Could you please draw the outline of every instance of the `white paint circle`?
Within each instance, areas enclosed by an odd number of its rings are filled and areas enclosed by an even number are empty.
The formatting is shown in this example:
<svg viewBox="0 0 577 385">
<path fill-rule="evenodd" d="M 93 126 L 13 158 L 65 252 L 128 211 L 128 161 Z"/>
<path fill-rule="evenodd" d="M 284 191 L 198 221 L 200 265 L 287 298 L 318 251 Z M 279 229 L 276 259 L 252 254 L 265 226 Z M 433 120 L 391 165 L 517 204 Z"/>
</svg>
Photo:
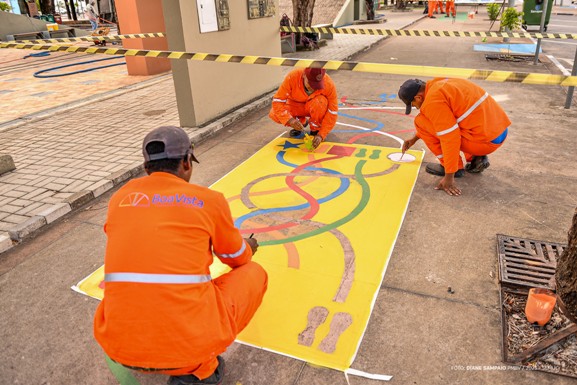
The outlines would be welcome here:
<svg viewBox="0 0 577 385">
<path fill-rule="evenodd" d="M 391 153 L 386 157 L 389 159 L 394 162 L 408 163 L 416 160 L 416 157 L 410 154 L 406 153 L 404 155 L 400 152 L 394 152 L 396 153 Z"/>
</svg>

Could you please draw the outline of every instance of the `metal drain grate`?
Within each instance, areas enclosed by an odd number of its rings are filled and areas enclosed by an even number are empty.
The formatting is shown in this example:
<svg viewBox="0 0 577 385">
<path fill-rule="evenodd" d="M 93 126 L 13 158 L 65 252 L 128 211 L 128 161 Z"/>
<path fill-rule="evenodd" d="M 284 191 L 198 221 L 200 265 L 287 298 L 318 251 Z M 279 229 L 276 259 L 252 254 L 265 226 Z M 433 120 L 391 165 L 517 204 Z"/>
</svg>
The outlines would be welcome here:
<svg viewBox="0 0 577 385">
<path fill-rule="evenodd" d="M 504 284 L 527 287 L 540 287 L 544 288 L 555 289 L 555 271 L 557 258 L 560 256 L 567 245 L 514 237 L 498 234 L 498 244 L 499 266 L 500 282 Z"/>
</svg>

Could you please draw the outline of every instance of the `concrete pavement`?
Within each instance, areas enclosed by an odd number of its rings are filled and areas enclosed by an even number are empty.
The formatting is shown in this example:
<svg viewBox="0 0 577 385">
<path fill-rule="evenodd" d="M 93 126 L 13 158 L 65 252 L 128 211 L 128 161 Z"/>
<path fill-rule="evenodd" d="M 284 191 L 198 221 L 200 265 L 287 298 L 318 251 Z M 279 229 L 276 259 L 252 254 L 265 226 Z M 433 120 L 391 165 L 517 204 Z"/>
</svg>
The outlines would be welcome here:
<svg viewBox="0 0 577 385">
<path fill-rule="evenodd" d="M 508 83 L 481 83 L 503 105 L 514 123 L 507 144 L 491 157 L 492 167 L 481 175 L 468 175 L 459 182 L 465 194 L 457 199 L 432 189 L 437 179 L 422 169 L 368 328 L 352 368 L 369 372 L 391 374 L 397 384 L 511 384 L 515 383 L 570 384 L 575 380 L 539 372 L 508 370 L 463 370 L 459 367 L 500 365 L 500 316 L 496 275 L 495 233 L 564 243 L 576 199 L 577 173 L 574 167 L 575 120 L 577 111 L 563 109 L 564 89 L 556 86 L 531 86 Z M 47 119 L 11 122 L 0 133 L 1 151 L 17 149 L 17 163 L 30 171 L 0 177 L 4 193 L 10 198 L 28 200 L 34 197 L 12 197 L 10 191 L 19 191 L 22 178 L 36 182 L 29 193 L 43 189 L 58 194 L 44 211 L 30 212 L 26 221 L 40 229 L 19 227 L 23 242 L 0 256 L 0 326 L 3 349 L 0 371 L 0 383 L 116 384 L 105 365 L 102 353 L 92 338 L 92 316 L 97 302 L 73 292 L 68 288 L 102 265 L 105 241 L 102 230 L 107 202 L 113 188 L 140 171 L 140 141 L 145 132 L 158 125 L 178 123 L 171 79 L 156 77 L 151 82 L 109 94 L 80 106 L 69 105 L 45 115 Z M 203 141 L 197 149 L 201 163 L 195 170 L 192 182 L 209 186 L 283 131 L 267 118 L 269 96 L 238 112 L 239 118 L 229 117 L 206 127 L 189 129 L 191 136 Z M 404 37 L 387 39 L 354 58 L 359 61 L 506 70 L 547 73 L 551 70 L 545 65 L 487 62 L 482 54 L 471 49 L 481 39 L 419 38 Z M 224 384 L 347 384 L 341 372 L 311 366 L 292 359 L 234 343 L 226 353 L 228 371 Z M 383 94 L 394 95 L 404 77 L 362 73 L 332 72 L 332 76 L 348 108 L 380 102 Z M 412 118 L 387 110 L 364 110 L 354 117 L 340 117 L 341 123 L 383 122 L 383 130 L 407 138 L 412 129 Z M 415 29 L 487 30 L 488 22 L 480 17 L 452 24 L 440 19 L 420 20 Z M 363 49 L 371 43 L 336 39 L 317 53 L 328 59 L 345 58 Z M 64 191 L 49 184 L 66 177 L 72 178 L 79 167 L 79 180 L 93 183 L 77 191 Z M 378 137 L 367 137 L 357 142 L 396 147 L 396 142 Z M 137 375 L 142 385 L 165 383 L 165 376 Z M 338 125 L 332 139 L 345 142 L 354 135 L 340 132 Z M 350 384 L 374 384 L 378 382 L 351 376 Z M 389 13 L 383 28 L 391 28 L 397 14 Z M 416 12 L 398 14 L 413 21 L 423 16 Z M 403 108 L 396 98 L 385 101 L 385 105 Z M 329 56 L 332 48 L 343 50 L 339 57 Z M 15 232 L 13 223 L 3 231 Z M 428 152 L 424 161 L 435 161 Z M 356 37 L 360 39 L 382 39 L 378 37 Z M 448 294 L 447 285 L 456 291 Z"/>
</svg>

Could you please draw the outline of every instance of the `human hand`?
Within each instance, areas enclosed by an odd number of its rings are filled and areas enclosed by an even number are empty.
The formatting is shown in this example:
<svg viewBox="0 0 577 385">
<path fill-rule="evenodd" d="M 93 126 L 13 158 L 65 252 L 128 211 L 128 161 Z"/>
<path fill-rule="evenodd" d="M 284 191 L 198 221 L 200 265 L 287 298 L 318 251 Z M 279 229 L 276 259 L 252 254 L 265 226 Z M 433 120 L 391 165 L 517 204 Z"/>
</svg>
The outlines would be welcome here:
<svg viewBox="0 0 577 385">
<path fill-rule="evenodd" d="M 402 145 L 402 152 L 403 154 L 408 150 L 416 143 L 419 138 L 415 136 L 414 137 L 404 141 Z"/>
<path fill-rule="evenodd" d="M 446 174 L 435 188 L 437 190 L 443 190 L 449 195 L 453 196 L 457 196 L 461 195 L 461 191 L 456 185 L 454 181 L 454 174 Z"/>
<path fill-rule="evenodd" d="M 303 131 L 304 131 L 305 128 L 304 127 L 300 121 L 299 119 L 294 118 L 290 118 L 288 122 L 287 121 L 287 125 L 296 130 Z"/>
<path fill-rule="evenodd" d="M 258 241 L 254 238 L 244 238 L 244 239 L 248 244 L 251 248 L 253 256 L 255 254 L 258 248 Z"/>
<path fill-rule="evenodd" d="M 318 135 L 314 136 L 312 143 L 314 149 L 316 149 L 320 144 L 323 140 L 323 139 L 320 135 L 316 134 Z"/>
</svg>

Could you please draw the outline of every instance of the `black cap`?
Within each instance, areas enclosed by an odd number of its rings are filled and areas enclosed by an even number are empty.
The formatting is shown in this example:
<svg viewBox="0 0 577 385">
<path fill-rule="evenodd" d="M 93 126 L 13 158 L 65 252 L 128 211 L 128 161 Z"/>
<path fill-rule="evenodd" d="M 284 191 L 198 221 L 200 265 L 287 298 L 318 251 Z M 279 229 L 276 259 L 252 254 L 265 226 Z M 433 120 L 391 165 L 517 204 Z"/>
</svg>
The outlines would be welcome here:
<svg viewBox="0 0 577 385">
<path fill-rule="evenodd" d="M 199 163 L 193 152 L 194 145 L 191 143 L 190 139 L 186 133 L 182 128 L 174 126 L 163 126 L 155 129 L 146 135 L 143 141 L 143 146 L 142 150 L 145 161 L 151 161 L 165 159 L 181 159 L 190 154 L 193 161 Z M 149 154 L 146 149 L 147 145 L 153 142 L 159 142 L 164 144 L 164 151 L 159 153 Z"/>
<path fill-rule="evenodd" d="M 402 84 L 398 92 L 399 97 L 406 105 L 406 109 L 405 114 L 410 114 L 412 109 L 412 105 L 411 104 L 417 94 L 420 90 L 421 86 L 425 85 L 426 83 L 419 79 L 409 79 Z"/>
</svg>

